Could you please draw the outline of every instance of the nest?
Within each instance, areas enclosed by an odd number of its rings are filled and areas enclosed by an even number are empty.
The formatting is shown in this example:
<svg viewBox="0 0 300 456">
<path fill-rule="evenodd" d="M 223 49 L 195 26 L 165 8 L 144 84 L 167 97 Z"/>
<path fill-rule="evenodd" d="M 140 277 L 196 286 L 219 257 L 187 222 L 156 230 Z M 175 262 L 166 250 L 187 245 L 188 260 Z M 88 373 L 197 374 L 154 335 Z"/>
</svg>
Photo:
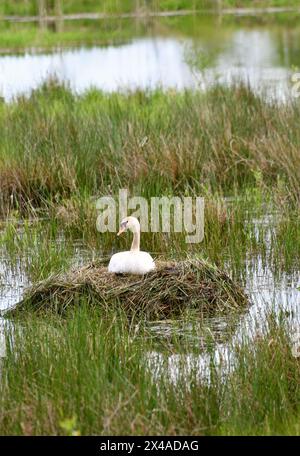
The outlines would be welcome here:
<svg viewBox="0 0 300 456">
<path fill-rule="evenodd" d="M 116 306 L 127 312 L 143 313 L 149 316 L 168 315 L 181 312 L 188 308 L 195 308 L 207 314 L 228 313 L 248 306 L 248 300 L 242 289 L 223 271 L 203 260 L 188 260 L 177 262 L 156 262 L 157 269 L 144 276 L 128 275 L 119 275 L 108 273 L 107 269 L 101 262 L 89 264 L 65 274 L 53 275 L 31 287 L 25 294 L 24 299 L 8 312 L 12 315 L 21 311 L 40 312 L 50 311 L 55 313 L 64 314 L 67 310 L 80 304 L 83 300 L 91 304 L 108 308 Z"/>
</svg>

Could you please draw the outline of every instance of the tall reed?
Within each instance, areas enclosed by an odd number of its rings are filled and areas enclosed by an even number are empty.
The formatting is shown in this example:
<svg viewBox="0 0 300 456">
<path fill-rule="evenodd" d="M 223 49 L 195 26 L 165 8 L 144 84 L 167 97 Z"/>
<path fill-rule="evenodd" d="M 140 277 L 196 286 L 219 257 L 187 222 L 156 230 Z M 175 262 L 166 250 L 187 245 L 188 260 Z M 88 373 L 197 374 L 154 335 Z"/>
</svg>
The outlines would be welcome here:
<svg viewBox="0 0 300 456">
<path fill-rule="evenodd" d="M 229 89 L 217 87 L 204 94 L 199 92 L 165 93 L 158 91 L 152 93 L 142 92 L 107 95 L 93 89 L 80 96 L 73 95 L 69 89 L 51 79 L 29 97 L 20 97 L 12 104 L 2 104 L 0 112 L 0 127 L 2 131 L 2 139 L 0 147 L 0 175 L 1 209 L 47 206 L 76 194 L 94 196 L 116 192 L 121 187 L 130 189 L 132 193 L 149 197 L 154 195 L 217 192 L 224 195 L 252 186 L 262 185 L 275 191 L 284 189 L 287 203 L 299 205 L 299 150 L 300 137 L 298 125 L 299 107 L 297 103 L 282 105 L 265 101 L 254 95 L 248 87 L 238 85 Z"/>
<path fill-rule="evenodd" d="M 64 434 L 74 435 L 83 434 L 201 434 L 283 434 L 299 433 L 300 393 L 300 373 L 298 359 L 293 357 L 288 328 L 284 320 L 276 322 L 271 315 L 264 334 L 255 338 L 246 335 L 243 342 L 234 344 L 230 348 L 232 356 L 230 365 L 218 364 L 214 355 L 215 346 L 211 345 L 207 372 L 201 372 L 200 365 L 201 348 L 195 343 L 191 349 L 191 334 L 185 338 L 184 333 L 174 339 L 172 345 L 162 345 L 159 356 L 155 356 L 157 345 L 146 326 L 141 322 L 127 320 L 124 316 L 113 313 L 106 315 L 88 310 L 83 304 L 65 321 L 56 318 L 41 322 L 32 317 L 7 334 L 7 357 L 2 359 L 0 385 L 0 433 L 23 435 Z M 199 337 L 199 327 L 194 337 Z"/>
</svg>

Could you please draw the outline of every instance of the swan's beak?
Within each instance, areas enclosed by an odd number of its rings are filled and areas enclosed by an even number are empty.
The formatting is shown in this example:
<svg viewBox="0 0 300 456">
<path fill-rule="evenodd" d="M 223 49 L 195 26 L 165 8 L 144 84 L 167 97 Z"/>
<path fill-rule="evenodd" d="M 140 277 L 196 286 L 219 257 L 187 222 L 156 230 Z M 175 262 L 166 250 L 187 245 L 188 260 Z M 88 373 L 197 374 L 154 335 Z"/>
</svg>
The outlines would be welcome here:
<svg viewBox="0 0 300 456">
<path fill-rule="evenodd" d="M 126 229 L 126 227 L 125 226 L 121 226 L 117 234 L 117 236 L 120 236 Z"/>
</svg>

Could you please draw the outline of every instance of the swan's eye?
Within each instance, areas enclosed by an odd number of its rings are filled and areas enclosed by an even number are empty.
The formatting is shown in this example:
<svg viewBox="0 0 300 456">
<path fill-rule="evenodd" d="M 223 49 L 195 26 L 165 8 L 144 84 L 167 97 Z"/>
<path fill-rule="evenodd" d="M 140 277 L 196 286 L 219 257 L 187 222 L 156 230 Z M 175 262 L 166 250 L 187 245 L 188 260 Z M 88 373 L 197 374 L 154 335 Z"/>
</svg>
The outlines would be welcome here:
<svg viewBox="0 0 300 456">
<path fill-rule="evenodd" d="M 121 227 L 125 229 L 126 229 L 128 222 L 129 221 L 125 221 L 121 223 Z"/>
</svg>

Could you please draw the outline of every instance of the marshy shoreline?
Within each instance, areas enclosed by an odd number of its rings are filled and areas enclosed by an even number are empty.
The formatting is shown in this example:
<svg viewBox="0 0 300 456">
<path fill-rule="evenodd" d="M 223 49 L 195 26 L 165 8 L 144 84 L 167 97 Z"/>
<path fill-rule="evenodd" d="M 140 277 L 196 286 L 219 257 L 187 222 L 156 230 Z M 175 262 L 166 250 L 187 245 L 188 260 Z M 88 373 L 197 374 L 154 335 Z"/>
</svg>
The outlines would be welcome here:
<svg viewBox="0 0 300 456">
<path fill-rule="evenodd" d="M 44 15 L 42 19 L 46 23 L 56 23 L 59 21 L 93 20 L 130 19 L 145 19 L 150 18 L 186 16 L 201 14 L 214 14 L 240 16 L 256 16 L 264 14 L 293 13 L 300 13 L 300 8 L 294 7 L 267 7 L 245 8 L 224 8 L 202 9 L 196 10 L 154 11 L 148 10 L 124 13 L 117 13 L 113 14 L 107 13 L 78 13 L 74 14 L 48 15 Z M 31 16 L 5 15 L 1 17 L 1 20 L 16 23 L 38 23 L 41 21 L 41 16 Z"/>
</svg>

